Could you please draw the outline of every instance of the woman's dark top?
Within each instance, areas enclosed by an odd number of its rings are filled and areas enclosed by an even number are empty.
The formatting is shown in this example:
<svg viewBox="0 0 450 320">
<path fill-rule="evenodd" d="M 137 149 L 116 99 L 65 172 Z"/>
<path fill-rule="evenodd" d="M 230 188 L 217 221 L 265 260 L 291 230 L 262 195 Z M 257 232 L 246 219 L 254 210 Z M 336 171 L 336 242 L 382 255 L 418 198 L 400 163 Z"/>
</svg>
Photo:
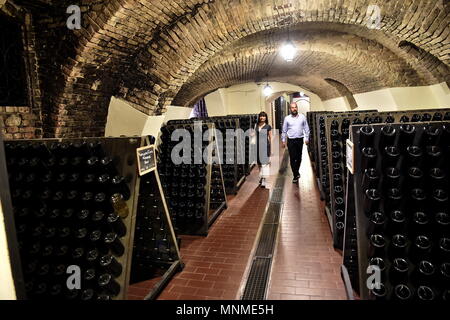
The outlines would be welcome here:
<svg viewBox="0 0 450 320">
<path fill-rule="evenodd" d="M 264 165 L 268 164 L 270 159 L 271 153 L 271 141 L 269 141 L 269 133 L 272 129 L 273 128 L 269 125 L 267 123 L 264 127 L 260 128 L 258 123 L 256 126 L 257 148 L 258 152 L 258 165 Z M 261 147 L 266 149 L 266 153 L 263 152 L 265 151 L 260 152 Z M 265 140 L 268 143 L 264 144 Z"/>
</svg>

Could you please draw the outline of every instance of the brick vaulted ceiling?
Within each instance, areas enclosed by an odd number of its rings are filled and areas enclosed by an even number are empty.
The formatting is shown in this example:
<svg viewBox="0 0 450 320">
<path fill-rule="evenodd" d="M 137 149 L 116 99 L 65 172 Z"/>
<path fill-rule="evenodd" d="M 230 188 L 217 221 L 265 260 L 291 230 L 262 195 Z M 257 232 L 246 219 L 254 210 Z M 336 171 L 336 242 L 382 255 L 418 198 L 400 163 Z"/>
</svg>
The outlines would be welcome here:
<svg viewBox="0 0 450 320">
<path fill-rule="evenodd" d="M 41 81 L 48 84 L 48 90 L 43 90 L 43 113 L 46 129 L 51 135 L 66 136 L 98 134 L 103 131 L 110 95 L 120 96 L 134 104 L 136 108 L 148 114 L 161 114 L 169 104 L 190 105 L 205 94 L 218 88 L 245 82 L 266 80 L 265 74 L 269 73 L 269 80 L 284 81 L 303 86 L 325 99 L 339 96 L 339 91 L 324 79 L 332 79 L 343 84 L 354 94 L 387 87 L 434 84 L 444 81 L 449 83 L 450 51 L 450 5 L 448 0 L 244 0 L 79 0 L 83 6 L 83 30 L 69 31 L 65 26 L 65 6 L 78 1 L 24 0 L 12 0 L 32 12 L 34 29 L 41 51 Z M 286 40 L 288 31 L 300 50 L 297 59 L 291 64 L 284 63 L 278 55 L 278 48 Z M 367 7 L 375 4 L 381 8 L 382 18 L 380 31 L 367 28 Z M 45 10 L 46 3 L 50 3 L 53 10 Z M 43 8 L 27 5 L 38 2 Z M 61 20 L 57 13 L 63 9 Z M 58 45 L 51 44 L 56 38 Z"/>
</svg>

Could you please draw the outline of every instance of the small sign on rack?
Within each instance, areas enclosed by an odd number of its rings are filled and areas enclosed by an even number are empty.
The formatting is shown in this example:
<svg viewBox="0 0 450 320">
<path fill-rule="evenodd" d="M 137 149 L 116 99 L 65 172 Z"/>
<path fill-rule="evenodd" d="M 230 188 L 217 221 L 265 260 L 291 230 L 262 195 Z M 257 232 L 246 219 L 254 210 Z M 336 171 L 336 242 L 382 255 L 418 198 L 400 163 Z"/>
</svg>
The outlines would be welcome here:
<svg viewBox="0 0 450 320">
<path fill-rule="evenodd" d="M 349 139 L 347 139 L 346 144 L 346 152 L 347 156 L 346 160 L 346 164 L 349 171 L 353 176 L 354 172 L 354 143 Z"/>
<path fill-rule="evenodd" d="M 142 176 L 156 170 L 156 158 L 155 145 L 152 145 L 148 146 L 137 149 L 137 155 L 138 163 L 139 175 Z"/>
</svg>

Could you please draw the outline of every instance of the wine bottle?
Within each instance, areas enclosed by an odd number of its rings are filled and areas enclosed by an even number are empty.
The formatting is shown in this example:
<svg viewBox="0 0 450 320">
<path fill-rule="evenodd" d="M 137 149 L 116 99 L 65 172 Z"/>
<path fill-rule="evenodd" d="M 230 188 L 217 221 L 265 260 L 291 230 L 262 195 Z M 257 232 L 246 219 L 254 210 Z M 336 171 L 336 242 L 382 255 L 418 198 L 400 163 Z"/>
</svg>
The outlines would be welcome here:
<svg viewBox="0 0 450 320">
<path fill-rule="evenodd" d="M 386 287 L 384 284 L 380 283 L 378 286 L 378 287 L 373 288 L 370 292 L 374 299 L 377 300 L 386 300 L 387 298 L 388 292 Z"/>
<path fill-rule="evenodd" d="M 368 168 L 372 168 L 376 167 L 377 157 L 377 153 L 375 149 L 373 148 L 367 148 L 367 147 L 362 149 L 362 154 L 361 169 L 364 170 Z"/>
<path fill-rule="evenodd" d="M 399 190 L 400 187 L 401 175 L 400 171 L 396 168 L 390 167 L 386 170 L 386 173 L 383 182 L 384 188 L 388 190 L 390 189 L 394 189 Z"/>
<path fill-rule="evenodd" d="M 402 233 L 407 229 L 407 221 L 406 216 L 404 212 L 400 210 L 395 210 L 390 213 L 390 221 L 388 225 L 388 227 L 389 233 L 393 234 Z"/>
<path fill-rule="evenodd" d="M 405 235 L 399 234 L 393 236 L 388 251 L 389 249 L 389 255 L 391 259 L 400 258 L 406 258 L 407 255 L 408 239 Z"/>
<path fill-rule="evenodd" d="M 450 263 L 448 262 L 444 262 L 446 263 L 442 263 L 439 268 L 438 280 L 437 281 L 443 286 L 441 287 L 449 288 L 450 284 Z"/>
<path fill-rule="evenodd" d="M 411 122 L 416 123 L 421 121 L 421 115 L 417 114 L 413 114 L 412 119 L 411 117 Z"/>
<path fill-rule="evenodd" d="M 395 140 L 397 132 L 395 128 L 392 126 L 384 126 L 381 130 L 380 140 L 379 144 L 379 148 L 382 150 L 387 147 L 389 146 L 393 146 L 395 144 Z"/>
<path fill-rule="evenodd" d="M 384 208 L 385 212 L 389 212 L 394 211 L 401 208 L 402 204 L 403 196 L 400 190 L 396 188 L 392 188 L 387 190 L 386 199 L 384 204 Z"/>
<path fill-rule="evenodd" d="M 406 166 L 409 167 L 421 167 L 423 163 L 423 152 L 421 148 L 417 146 L 408 146 L 407 149 Z"/>
<path fill-rule="evenodd" d="M 430 301 L 435 300 L 435 293 L 432 288 L 431 288 L 427 286 L 420 286 L 417 291 L 417 294 L 418 300 L 423 301 Z"/>
<path fill-rule="evenodd" d="M 411 249 L 410 257 L 413 262 L 417 263 L 421 261 L 429 259 L 431 254 L 432 248 L 432 242 L 430 238 L 424 235 L 419 235 L 415 240 L 413 245 Z"/>
<path fill-rule="evenodd" d="M 438 146 L 428 146 L 426 149 L 426 166 L 430 168 L 437 168 L 442 167 L 444 159 L 443 153 L 441 148 Z"/>
<path fill-rule="evenodd" d="M 441 237 L 442 236 L 446 237 L 450 237 L 450 214 L 449 214 L 445 212 L 437 212 L 435 216 L 435 220 L 434 227 L 435 225 L 434 233 L 438 235 L 437 236 Z"/>
<path fill-rule="evenodd" d="M 95 293 L 93 289 L 85 289 L 87 290 L 82 290 L 80 296 L 80 300 L 83 301 L 93 301 L 95 296 Z"/>
<path fill-rule="evenodd" d="M 399 136 L 399 140 L 398 144 L 401 150 L 407 150 L 408 147 L 411 146 L 414 141 L 415 137 L 417 131 L 415 126 L 410 124 L 404 124 L 400 126 Z"/>
<path fill-rule="evenodd" d="M 449 207 L 448 194 L 445 190 L 441 189 L 436 189 L 433 191 L 432 204 L 432 209 L 434 212 L 438 212 L 446 210 L 448 210 Z"/>
<path fill-rule="evenodd" d="M 358 132 L 360 141 L 359 140 L 360 147 L 361 149 L 371 147 L 373 146 L 375 137 L 375 131 L 374 127 L 370 125 L 366 125 L 366 126 L 361 127 Z"/>
<path fill-rule="evenodd" d="M 121 264 L 111 255 L 105 255 L 100 258 L 99 263 L 100 266 L 104 272 L 112 274 L 115 278 L 119 278 L 122 273 L 123 269 Z"/>
<path fill-rule="evenodd" d="M 423 122 L 430 122 L 432 119 L 432 115 L 428 113 L 426 113 L 422 115 L 421 120 Z"/>
<path fill-rule="evenodd" d="M 404 301 L 406 301 L 412 299 L 413 294 L 411 290 L 407 285 L 403 284 L 398 284 L 394 289 L 394 295 L 393 300 Z"/>
<path fill-rule="evenodd" d="M 386 216 L 383 213 L 379 212 L 374 212 L 370 215 L 369 220 L 367 233 L 368 235 L 375 234 L 380 234 L 384 232 L 386 226 L 387 220 Z"/>
<path fill-rule="evenodd" d="M 438 146 L 440 143 L 440 139 L 442 132 L 441 128 L 437 126 L 433 125 L 427 125 L 424 130 L 422 136 L 422 144 L 424 147 L 431 146 Z"/>
<path fill-rule="evenodd" d="M 125 249 L 119 238 L 118 239 L 118 234 L 110 232 L 112 233 L 107 233 L 104 238 L 104 240 L 105 244 L 109 247 L 114 255 L 120 257 L 124 255 Z"/>
<path fill-rule="evenodd" d="M 442 237 L 439 241 L 436 252 L 435 253 L 435 261 L 444 262 L 450 262 L 450 238 Z"/>
<path fill-rule="evenodd" d="M 380 209 L 380 205 L 381 197 L 377 189 L 369 189 L 363 194 L 365 194 L 364 201 L 364 212 L 368 215 L 373 212 L 377 211 Z"/>
<path fill-rule="evenodd" d="M 369 243 L 368 256 L 371 257 L 384 257 L 385 254 L 386 240 L 384 236 L 380 234 L 372 234 L 369 239 Z"/>
<path fill-rule="evenodd" d="M 425 260 L 419 262 L 414 271 L 412 277 L 414 283 L 418 285 L 432 285 L 435 279 L 436 275 L 436 269 L 434 265 L 430 262 Z"/>
<path fill-rule="evenodd" d="M 406 259 L 402 258 L 395 258 L 393 261 L 390 272 L 389 277 L 390 281 L 393 285 L 397 285 L 405 283 L 408 281 L 409 265 L 408 261 Z"/>
<path fill-rule="evenodd" d="M 429 171 L 428 179 L 427 188 L 440 189 L 445 189 L 445 188 L 448 183 L 446 176 L 445 171 L 439 168 L 434 168 Z"/>
<path fill-rule="evenodd" d="M 407 178 L 407 185 L 409 189 L 413 190 L 417 189 L 420 194 L 421 189 L 424 185 L 423 181 L 424 177 L 424 175 L 423 171 L 419 168 L 415 167 L 411 167 L 408 171 Z"/>
<path fill-rule="evenodd" d="M 389 146 L 385 148 L 384 149 L 384 153 L 382 163 L 383 168 L 397 168 L 399 163 L 400 157 L 400 151 L 397 147 L 393 146 Z"/>
<path fill-rule="evenodd" d="M 421 234 L 428 235 L 430 231 L 430 220 L 426 213 L 419 211 L 418 211 L 413 214 L 412 220 L 411 231 L 412 234 L 417 236 Z"/>
<path fill-rule="evenodd" d="M 377 189 L 379 185 L 380 177 L 379 173 L 378 172 L 375 168 L 368 168 L 370 169 L 366 169 L 363 177 L 363 181 L 362 186 L 363 184 L 363 189 L 367 190 L 368 189 Z"/>
<path fill-rule="evenodd" d="M 104 291 L 108 294 L 115 297 L 119 295 L 121 289 L 119 284 L 115 281 L 112 275 L 108 274 L 103 274 L 98 278 L 98 283 L 99 289 Z"/>
</svg>

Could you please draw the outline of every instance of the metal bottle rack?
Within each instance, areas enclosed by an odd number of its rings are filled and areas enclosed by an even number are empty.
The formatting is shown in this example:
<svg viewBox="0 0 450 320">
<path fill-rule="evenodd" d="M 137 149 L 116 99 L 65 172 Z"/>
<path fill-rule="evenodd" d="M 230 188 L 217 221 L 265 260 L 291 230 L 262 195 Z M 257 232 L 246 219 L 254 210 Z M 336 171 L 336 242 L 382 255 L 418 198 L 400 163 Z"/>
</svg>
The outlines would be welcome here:
<svg viewBox="0 0 450 320">
<path fill-rule="evenodd" d="M 369 253 L 369 219 L 364 207 L 365 193 L 363 183 L 364 163 L 360 145 L 359 131 L 364 125 L 351 126 L 351 139 L 354 144 L 354 165 L 355 175 L 348 175 L 348 185 L 346 219 L 346 229 L 344 243 L 344 260 L 342 271 L 348 293 L 356 292 L 364 299 L 372 299 L 376 298 L 366 285 L 367 280 L 369 276 L 366 272 L 371 257 Z M 372 146 L 376 149 L 377 160 L 374 166 L 381 175 L 381 184 L 387 179 L 383 169 L 386 160 L 379 146 L 381 129 L 387 124 L 372 125 L 375 130 L 375 136 Z M 383 283 L 388 293 L 383 299 L 392 299 L 394 287 L 390 273 L 392 262 L 389 249 L 384 249 L 377 255 L 382 255 L 385 261 L 386 271 L 383 275 Z M 408 145 L 424 146 L 422 140 L 424 128 L 429 125 L 442 129 L 450 124 L 449 120 L 442 122 L 434 122 L 408 123 L 416 128 L 415 141 L 411 141 Z M 390 248 L 392 236 L 390 229 L 393 222 L 389 214 L 382 210 L 388 202 L 387 198 L 382 194 L 380 204 L 377 209 L 384 213 L 387 218 L 386 224 L 379 230 L 389 240 L 386 247 Z M 412 201 L 409 197 L 408 185 L 405 180 L 405 172 L 401 173 L 402 194 L 408 198 L 395 208 L 408 213 L 407 216 L 413 216 L 407 203 Z M 401 232 L 408 236 L 408 249 L 405 254 L 410 266 L 418 267 L 416 263 L 411 263 L 410 259 L 414 249 L 412 243 L 416 235 L 412 235 L 413 229 L 410 224 Z M 411 120 L 414 115 L 421 115 L 433 113 L 430 109 L 425 112 L 398 112 L 392 114 L 398 123 L 400 118 L 406 116 Z M 429 224 L 430 228 L 426 233 L 432 236 L 435 250 L 438 246 L 440 234 L 436 228 L 436 224 Z M 431 218 L 437 212 L 431 212 L 433 188 L 428 188 L 425 212 Z M 439 142 L 428 145 L 438 144 L 442 146 L 445 157 L 449 158 L 449 137 L 444 137 L 441 133 Z M 417 286 L 411 282 L 414 276 L 411 269 L 403 284 L 412 289 L 412 294 L 416 293 Z M 402 124 L 388 124 L 396 130 L 395 145 L 399 146 L 399 128 L 407 123 Z M 443 289 L 449 290 L 450 288 L 443 288 L 440 282 L 431 282 L 433 289 L 437 289 L 436 293 L 441 295 Z M 405 150 L 401 150 L 400 161 L 406 161 Z M 447 179 L 449 175 L 449 167 L 444 165 L 441 169 L 445 170 Z M 429 258 L 434 265 L 436 260 L 440 255 Z M 397 162 L 396 168 L 400 170 L 403 166 Z M 449 194 L 450 190 L 448 183 L 445 191 Z M 449 110 L 438 110 L 439 114 Z M 449 235 L 450 229 L 447 227 L 447 238 Z"/>
<path fill-rule="evenodd" d="M 6 150 L 6 160 L 11 182 L 11 191 L 19 250 L 26 290 L 24 294 L 28 299 L 99 300 L 126 300 L 132 272 L 131 264 L 133 253 L 133 248 L 136 220 L 141 213 L 137 208 L 141 178 L 137 175 L 137 163 L 136 150 L 144 145 L 146 140 L 139 137 L 131 138 L 107 138 L 53 139 L 10 141 L 5 142 Z M 81 266 L 82 286 L 80 290 L 68 290 L 66 284 L 66 270 L 59 276 L 46 277 L 47 273 L 61 266 L 77 265 Z M 166 209 L 162 218 L 166 220 L 169 230 L 169 241 L 172 246 L 172 272 L 162 276 L 166 280 L 171 277 L 181 264 L 179 251 Z M 109 157 L 113 161 L 102 166 L 96 165 L 87 169 L 87 159 Z M 105 172 L 125 178 L 120 184 L 112 185 L 106 177 L 99 179 Z M 106 247 L 98 242 L 107 239 L 103 236 L 114 229 L 118 237 Z M 99 274 L 113 274 L 114 281 L 99 282 Z M 107 196 L 105 202 L 100 202 L 101 197 L 93 199 L 86 196 L 87 191 L 96 195 L 103 193 Z M 111 254 L 112 263 L 108 265 L 106 260 L 100 265 L 100 257 Z M 108 201 L 112 195 L 121 193 L 125 199 L 116 201 Z M 161 282 L 154 287 L 155 292 L 159 291 L 165 283 Z M 45 280 L 50 282 L 51 290 L 45 290 Z M 66 254 L 76 252 L 74 256 L 63 255 L 67 245 Z M 97 257 L 94 249 L 102 253 Z M 60 289 L 62 296 L 58 295 Z"/>
<path fill-rule="evenodd" d="M 202 164 L 186 164 L 170 167 L 166 166 L 172 163 L 171 158 L 172 148 L 179 143 L 170 142 L 170 133 L 177 129 L 186 129 L 190 131 L 192 135 L 196 128 L 196 121 L 192 120 L 178 120 L 176 121 L 170 121 L 162 129 L 161 141 L 158 148 L 158 161 L 162 169 L 159 172 L 169 208 L 170 213 L 176 230 L 181 234 L 188 235 L 196 235 L 207 236 L 209 228 L 214 222 L 223 210 L 227 209 L 227 202 L 222 170 L 222 166 L 212 159 L 219 159 L 219 150 L 215 138 L 215 127 L 214 123 L 203 122 L 201 126 L 202 137 L 204 132 L 209 130 L 210 134 L 207 141 L 203 142 L 202 155 L 207 152 L 208 163 L 204 165 L 202 157 Z M 173 188 L 173 183 L 181 182 L 187 185 L 194 186 L 199 177 L 189 177 L 185 171 L 197 169 L 205 173 L 204 186 L 204 191 L 201 197 L 195 197 L 190 200 L 192 205 L 197 208 L 194 215 L 193 211 L 186 213 L 188 208 L 185 205 L 180 207 L 178 201 L 184 201 L 184 198 L 180 199 L 179 195 L 174 195 L 174 190 L 182 190 L 178 188 Z M 184 181 L 180 178 L 183 174 L 183 170 L 185 175 Z M 179 177 L 175 179 L 174 174 Z M 171 167 L 172 171 L 168 172 Z"/>
</svg>

